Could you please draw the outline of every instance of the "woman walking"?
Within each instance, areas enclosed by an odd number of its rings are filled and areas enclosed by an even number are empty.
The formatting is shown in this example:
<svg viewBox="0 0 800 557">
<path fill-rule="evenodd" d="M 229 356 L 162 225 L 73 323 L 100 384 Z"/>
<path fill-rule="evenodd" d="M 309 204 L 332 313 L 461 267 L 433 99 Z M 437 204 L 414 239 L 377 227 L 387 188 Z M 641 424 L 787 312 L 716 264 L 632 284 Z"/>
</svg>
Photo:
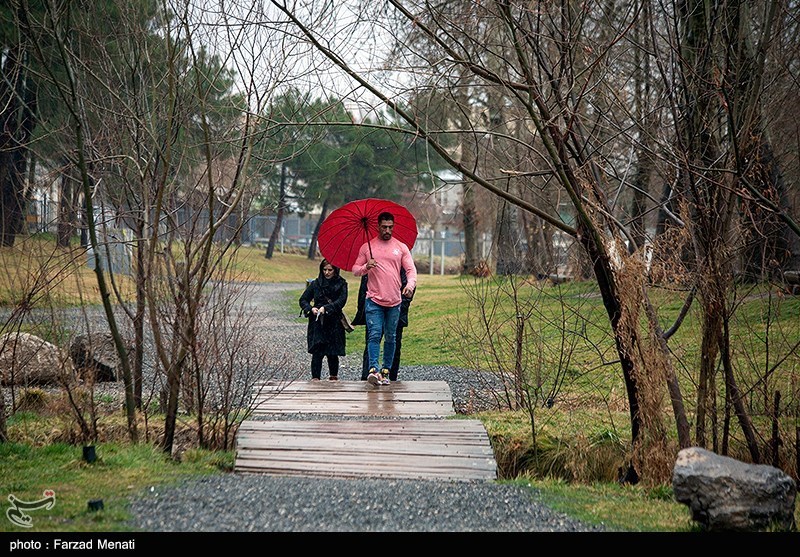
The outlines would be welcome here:
<svg viewBox="0 0 800 557">
<path fill-rule="evenodd" d="M 348 297 L 348 285 L 346 280 L 340 276 L 340 269 L 331 264 L 324 258 L 320 264 L 318 277 L 310 282 L 301 296 L 299 302 L 303 314 L 308 318 L 307 337 L 308 352 L 312 354 L 311 367 L 312 380 L 321 380 L 323 358 L 328 357 L 329 380 L 338 380 L 339 356 L 345 356 L 346 342 L 345 330 L 342 321 L 342 313 Z"/>
</svg>

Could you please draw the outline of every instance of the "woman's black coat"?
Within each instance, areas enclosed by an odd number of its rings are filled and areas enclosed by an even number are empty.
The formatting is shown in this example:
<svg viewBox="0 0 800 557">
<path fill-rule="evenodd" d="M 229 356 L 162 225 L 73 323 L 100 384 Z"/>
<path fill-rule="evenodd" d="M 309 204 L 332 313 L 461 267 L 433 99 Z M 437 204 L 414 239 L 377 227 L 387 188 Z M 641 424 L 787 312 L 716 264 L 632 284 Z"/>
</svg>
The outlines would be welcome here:
<svg viewBox="0 0 800 557">
<path fill-rule="evenodd" d="M 348 284 L 344 278 L 338 277 L 328 280 L 318 278 L 310 282 L 299 300 L 303 315 L 308 318 L 307 337 L 307 348 L 309 353 L 314 354 L 334 355 L 345 356 L 346 340 L 345 331 L 341 321 L 342 311 L 347 302 L 348 292 Z M 311 312 L 312 307 L 324 307 L 326 312 L 317 319 Z"/>
</svg>

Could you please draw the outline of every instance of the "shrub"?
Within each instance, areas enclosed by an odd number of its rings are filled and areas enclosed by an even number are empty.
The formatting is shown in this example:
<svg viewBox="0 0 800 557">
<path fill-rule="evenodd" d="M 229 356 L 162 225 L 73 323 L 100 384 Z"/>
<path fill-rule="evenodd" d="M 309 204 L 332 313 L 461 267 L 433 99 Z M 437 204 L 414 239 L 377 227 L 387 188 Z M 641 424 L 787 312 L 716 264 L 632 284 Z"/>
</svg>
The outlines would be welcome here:
<svg viewBox="0 0 800 557">
<path fill-rule="evenodd" d="M 627 449 L 625 444 L 614 432 L 604 431 L 590 436 L 580 435 L 567 438 L 550 435 L 540 435 L 537 440 L 537 451 L 534 451 L 529 440 L 499 436 L 491 438 L 498 467 L 498 476 L 502 479 L 512 479 L 522 476 L 528 477 L 561 479 L 570 482 L 590 483 L 597 482 L 616 482 L 627 460 Z"/>
<path fill-rule="evenodd" d="M 27 411 L 39 413 L 44 412 L 50 399 L 43 389 L 37 388 L 28 388 L 21 391 L 17 403 L 17 411 Z"/>
</svg>

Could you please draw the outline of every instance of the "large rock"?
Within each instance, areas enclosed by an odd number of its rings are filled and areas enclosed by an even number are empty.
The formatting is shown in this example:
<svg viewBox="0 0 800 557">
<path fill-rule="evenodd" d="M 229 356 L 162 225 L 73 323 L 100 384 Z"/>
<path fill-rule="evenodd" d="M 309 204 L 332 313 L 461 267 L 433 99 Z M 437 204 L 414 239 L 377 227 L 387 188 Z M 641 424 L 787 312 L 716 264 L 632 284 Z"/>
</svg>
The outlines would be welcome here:
<svg viewBox="0 0 800 557">
<path fill-rule="evenodd" d="M 774 466 L 749 464 L 697 447 L 680 450 L 673 472 L 672 484 L 676 500 L 690 507 L 693 519 L 707 530 L 722 531 L 737 531 L 794 530 L 796 526 L 794 522 L 796 487 L 795 480 Z"/>
<path fill-rule="evenodd" d="M 70 346 L 70 354 L 78 376 L 85 380 L 92 379 L 101 382 L 110 382 L 119 381 L 122 376 L 122 369 L 113 340 L 111 333 L 90 333 L 90 334 L 76 336 Z"/>
<path fill-rule="evenodd" d="M 37 336 L 22 332 L 11 332 L 0 335 L 0 373 L 3 385 L 39 385 L 46 386 L 63 384 L 64 380 L 71 383 L 74 378 L 73 367 L 68 355 L 64 354 L 58 347 Z"/>
</svg>

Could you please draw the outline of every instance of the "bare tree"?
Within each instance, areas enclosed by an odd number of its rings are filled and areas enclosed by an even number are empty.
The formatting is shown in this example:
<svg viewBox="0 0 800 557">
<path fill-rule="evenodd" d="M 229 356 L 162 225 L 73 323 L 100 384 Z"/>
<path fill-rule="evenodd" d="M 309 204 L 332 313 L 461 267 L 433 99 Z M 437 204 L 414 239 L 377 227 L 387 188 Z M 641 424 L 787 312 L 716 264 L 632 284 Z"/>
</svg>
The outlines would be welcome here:
<svg viewBox="0 0 800 557">
<path fill-rule="evenodd" d="M 25 35 L 15 30 L 12 21 L 0 17 L 0 26 L 6 26 L 2 45 L 3 56 L 0 62 L 0 246 L 12 246 L 18 234 L 23 232 L 27 200 L 25 184 L 30 155 L 30 142 L 35 128 L 37 99 L 29 62 L 32 45 Z M 20 16 L 18 6 L 9 6 L 3 10 L 16 19 Z"/>
<path fill-rule="evenodd" d="M 597 282 L 615 341 L 627 394 L 631 422 L 632 460 L 626 479 L 636 481 L 641 471 L 651 480 L 668 477 L 674 449 L 667 446 L 661 406 L 669 393 L 682 447 L 689 443 L 685 410 L 667 342 L 671 334 L 660 325 L 656 306 L 650 301 L 650 250 L 645 244 L 651 240 L 643 220 L 646 199 L 677 227 L 689 226 L 693 241 L 692 279 L 683 283 L 687 303 L 694 299 L 695 285 L 705 314 L 702 377 L 707 377 L 720 352 L 727 352 L 725 291 L 729 293 L 733 252 L 726 248 L 735 218 L 736 189 L 728 183 L 727 137 L 720 133 L 727 121 L 715 75 L 724 73 L 714 60 L 733 42 L 724 39 L 705 45 L 709 33 L 721 28 L 723 9 L 715 11 L 701 3 L 679 3 L 654 13 L 646 2 L 629 5 L 521 4 L 502 0 L 488 3 L 458 2 L 439 4 L 393 1 L 361 7 L 361 23 L 390 22 L 395 64 L 384 75 L 402 74 L 407 88 L 390 88 L 390 79 L 380 79 L 351 63 L 329 38 L 322 18 L 335 15 L 337 10 L 311 12 L 274 0 L 289 22 L 354 81 L 408 121 L 463 176 L 504 201 L 527 212 L 578 242 Z M 468 74 L 477 99 L 492 99 L 502 126 L 481 125 L 482 135 L 492 141 L 470 142 L 457 126 L 437 125 L 406 109 L 402 100 L 420 87 L 447 91 L 464 84 L 463 74 Z M 756 441 L 728 353 L 721 359 L 725 369 L 725 385 L 754 459 L 758 460 Z M 652 198 L 648 181 L 661 175 L 673 193 L 661 202 Z M 460 106 L 473 123 L 480 120 L 480 102 Z M 463 149 L 473 149 L 472 160 L 493 160 L 494 164 L 467 164 Z M 617 192 L 624 192 L 629 204 L 617 203 Z M 672 210 L 682 199 L 687 203 L 680 214 Z M 525 152 L 512 158 L 510 143 Z M 447 143 L 460 145 L 461 154 L 448 150 Z M 791 222 L 787 212 L 773 213 L 785 222 Z M 509 125 L 516 117 L 524 126 Z"/>
<path fill-rule="evenodd" d="M 133 440 L 138 439 L 136 407 L 141 407 L 146 338 L 151 337 L 156 360 L 149 364 L 163 371 L 166 400 L 164 451 L 172 452 L 182 389 L 193 393 L 186 406 L 195 411 L 203 425 L 203 384 L 198 384 L 200 334 L 204 329 L 203 308 L 224 266 L 235 254 L 247 202 L 253 197 L 251 149 L 255 136 L 254 118 L 270 94 L 269 80 L 262 79 L 265 71 L 277 73 L 270 78 L 276 83 L 282 63 L 264 65 L 261 60 L 280 50 L 264 47 L 264 38 L 236 33 L 235 24 L 203 26 L 204 13 L 186 4 L 99 4 L 85 12 L 67 2 L 49 2 L 42 16 L 22 0 L 18 4 L 26 20 L 22 26 L 34 45 L 54 44 L 57 58 L 40 49 L 36 56 L 45 69 L 48 86 L 59 94 L 71 118 L 62 132 L 69 169 L 75 169 L 107 323 L 112 333 L 123 368 L 129 432 Z M 117 284 L 117 272 L 99 255 L 114 242 L 104 232 L 111 219 L 114 226 L 128 226 L 136 236 L 125 241 L 135 248 L 133 271 L 137 294 L 132 305 Z M 136 330 L 132 364 L 121 332 L 125 324 L 114 311 L 122 309 Z M 96 25 L 104 16 L 114 21 L 116 25 Z M 113 48 L 107 48 L 109 33 L 114 33 Z M 230 67 L 245 71 L 237 76 Z M 197 434 L 206 439 L 201 426 Z"/>
<path fill-rule="evenodd" d="M 287 206 L 287 174 L 288 172 L 286 164 L 281 164 L 280 169 L 279 190 L 276 213 L 276 218 L 274 226 L 269 239 L 265 254 L 266 259 L 271 259 L 273 255 L 283 223 L 283 219 Z"/>
<path fill-rule="evenodd" d="M 630 306 L 624 298 L 632 293 L 621 290 L 619 275 L 625 272 L 623 230 L 612 216 L 606 201 L 605 180 L 591 138 L 585 132 L 581 92 L 597 83 L 591 60 L 582 60 L 579 68 L 573 60 L 575 53 L 589 48 L 602 55 L 607 45 L 592 45 L 581 34 L 564 41 L 564 30 L 579 31 L 584 14 L 548 6 L 536 11 L 499 2 L 485 6 L 476 18 L 462 19 L 458 3 L 448 11 L 443 5 L 429 11 L 422 5 L 413 7 L 390 0 L 390 5 L 401 18 L 413 23 L 444 57 L 428 62 L 447 76 L 449 67 L 462 67 L 481 80 L 485 89 L 494 90 L 507 102 L 518 103 L 536 137 L 536 143 L 528 146 L 527 156 L 533 166 L 546 165 L 572 205 L 577 226 L 565 224 L 556 213 L 528 203 L 515 194 L 516 190 L 503 187 L 511 178 L 526 182 L 529 177 L 523 168 L 466 168 L 437 141 L 442 130 L 428 130 L 383 90 L 353 70 L 338 56 L 318 40 L 315 32 L 301 21 L 298 15 L 283 6 L 285 13 L 317 47 L 352 73 L 352 77 L 408 120 L 460 172 L 504 200 L 530 212 L 580 241 L 593 265 L 617 344 L 629 400 L 633 446 L 638 448 L 642 439 L 655 440 L 657 435 L 639 437 L 646 422 L 658 423 L 658 414 L 644 420 L 644 413 L 651 409 L 641 407 L 641 380 L 645 375 L 637 348 L 643 342 L 637 327 L 622 317 Z M 473 31 L 473 24 L 498 30 L 492 38 Z M 448 36 L 458 36 L 461 42 L 448 42 Z M 471 52 L 481 52 L 483 57 L 469 57 Z M 629 478 L 634 480 L 639 476 L 632 471 Z M 473 48 L 462 48 L 462 42 Z"/>
</svg>

